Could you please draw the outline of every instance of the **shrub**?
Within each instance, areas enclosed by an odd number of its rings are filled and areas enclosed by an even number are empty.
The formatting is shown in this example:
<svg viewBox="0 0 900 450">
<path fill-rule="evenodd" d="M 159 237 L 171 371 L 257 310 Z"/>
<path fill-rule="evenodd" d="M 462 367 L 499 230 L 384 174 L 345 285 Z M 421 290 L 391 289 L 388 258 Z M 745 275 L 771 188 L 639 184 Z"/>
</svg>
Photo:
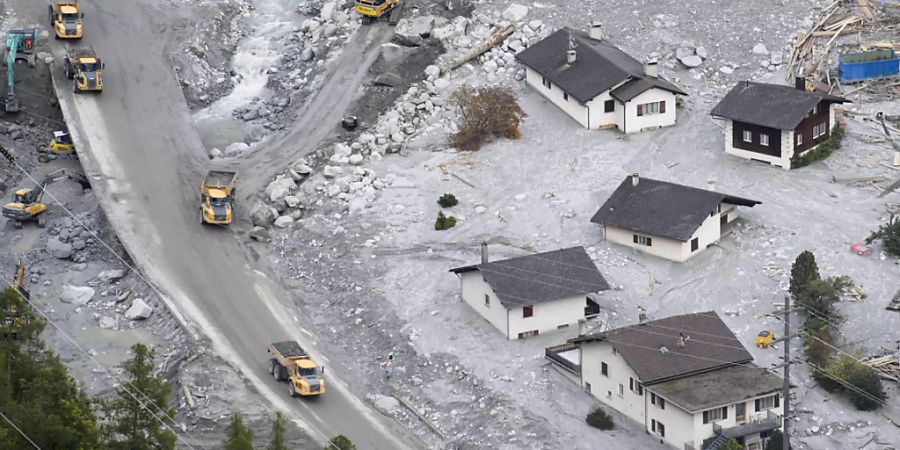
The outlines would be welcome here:
<svg viewBox="0 0 900 450">
<path fill-rule="evenodd" d="M 843 138 L 844 130 L 840 124 L 836 124 L 831 132 L 831 136 L 813 149 L 808 151 L 800 156 L 795 155 L 791 159 L 791 168 L 798 168 L 806 166 L 814 162 L 827 158 L 834 151 L 841 148 L 841 142 Z"/>
<path fill-rule="evenodd" d="M 744 446 L 735 439 L 731 438 L 726 441 L 720 448 L 722 450 L 744 450 Z"/>
<path fill-rule="evenodd" d="M 441 231 L 442 230 L 446 230 L 454 227 L 456 223 L 456 218 L 451 216 L 445 216 L 441 210 L 438 215 L 435 224 L 435 230 Z"/>
<path fill-rule="evenodd" d="M 463 150 L 478 150 L 485 143 L 498 136 L 510 139 L 518 139 L 521 135 L 518 128 L 520 122 L 526 115 L 517 102 L 511 89 L 499 86 L 488 86 L 475 88 L 465 85 L 451 95 L 451 101 L 456 105 L 460 118 L 459 131 L 449 137 L 451 146 Z"/>
<path fill-rule="evenodd" d="M 813 253 L 807 250 L 799 254 L 792 266 L 791 271 L 791 275 L 789 291 L 795 301 L 811 281 L 820 279 L 816 261 Z"/>
<path fill-rule="evenodd" d="M 900 256 L 900 221 L 892 215 L 887 223 L 880 226 L 878 230 L 874 231 L 866 240 L 866 244 L 871 244 L 875 239 L 880 239 L 884 248 L 885 252 L 894 256 Z"/>
<path fill-rule="evenodd" d="M 846 388 L 839 380 L 848 380 L 849 376 L 859 364 L 856 360 L 843 354 L 842 356 L 832 359 L 829 363 L 826 369 L 827 375 L 821 375 L 822 380 L 816 380 L 826 391 L 833 393 L 842 391 Z"/>
<path fill-rule="evenodd" d="M 443 208 L 449 208 L 457 205 L 458 201 L 456 197 L 451 193 L 444 193 L 438 200 L 438 204 Z"/>
<path fill-rule="evenodd" d="M 856 387 L 857 389 L 847 389 L 848 398 L 857 409 L 867 411 L 876 409 L 882 406 L 880 401 L 883 401 L 886 397 L 880 377 L 875 370 L 870 367 L 857 363 L 854 367 L 846 380 L 850 384 Z M 858 389 L 866 393 L 864 395 L 856 390 Z"/>
<path fill-rule="evenodd" d="M 590 426 L 603 430 L 612 430 L 614 427 L 614 423 L 612 417 L 599 407 L 587 414 L 586 421 Z"/>
<path fill-rule="evenodd" d="M 357 448 L 353 442 L 350 439 L 343 435 L 337 435 L 330 440 L 328 444 L 323 450 L 356 450 Z"/>
<path fill-rule="evenodd" d="M 784 437 L 782 431 L 777 429 L 770 432 L 768 440 L 766 444 L 765 450 L 783 450 L 783 441 Z"/>
</svg>

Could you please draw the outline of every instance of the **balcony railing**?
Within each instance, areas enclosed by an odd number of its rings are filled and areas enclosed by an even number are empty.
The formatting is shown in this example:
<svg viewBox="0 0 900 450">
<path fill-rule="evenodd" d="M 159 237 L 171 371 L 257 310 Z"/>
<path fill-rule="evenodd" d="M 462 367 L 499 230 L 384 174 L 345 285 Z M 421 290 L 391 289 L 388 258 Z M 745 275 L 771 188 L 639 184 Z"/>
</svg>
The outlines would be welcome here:
<svg viewBox="0 0 900 450">
<path fill-rule="evenodd" d="M 724 428 L 717 422 L 713 422 L 713 430 L 716 435 L 722 435 L 727 438 L 736 438 L 748 435 L 776 429 L 782 426 L 781 416 L 771 410 L 767 410 L 765 415 L 750 416 L 750 420 L 732 427 Z"/>
</svg>

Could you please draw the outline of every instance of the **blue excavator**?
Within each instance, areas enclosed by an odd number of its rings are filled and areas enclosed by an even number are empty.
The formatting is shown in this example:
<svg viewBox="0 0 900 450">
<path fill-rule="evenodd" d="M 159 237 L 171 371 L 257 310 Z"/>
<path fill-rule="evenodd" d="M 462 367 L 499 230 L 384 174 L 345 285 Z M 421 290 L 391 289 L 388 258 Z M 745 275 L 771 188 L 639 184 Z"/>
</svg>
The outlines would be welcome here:
<svg viewBox="0 0 900 450">
<path fill-rule="evenodd" d="M 4 52 L 3 62 L 7 67 L 7 93 L 4 107 L 6 112 L 14 113 L 19 111 L 19 102 L 15 94 L 15 87 L 14 68 L 16 61 L 23 60 L 27 62 L 30 67 L 34 67 L 36 58 L 35 51 L 37 44 L 37 30 L 34 28 L 26 28 L 22 29 L 13 29 L 7 32 L 6 46 Z"/>
</svg>

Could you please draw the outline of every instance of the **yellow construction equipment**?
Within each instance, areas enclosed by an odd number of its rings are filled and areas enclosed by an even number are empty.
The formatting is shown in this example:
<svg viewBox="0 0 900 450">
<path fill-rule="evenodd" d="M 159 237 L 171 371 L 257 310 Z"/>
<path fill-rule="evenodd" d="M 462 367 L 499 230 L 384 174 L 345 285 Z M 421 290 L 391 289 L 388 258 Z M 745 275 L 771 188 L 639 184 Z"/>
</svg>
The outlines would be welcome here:
<svg viewBox="0 0 900 450">
<path fill-rule="evenodd" d="M 364 25 L 379 19 L 389 12 L 391 13 L 389 17 L 390 23 L 394 26 L 399 21 L 401 9 L 401 0 L 356 0 L 355 8 L 358 13 L 362 15 Z"/>
<path fill-rule="evenodd" d="M 237 176 L 237 172 L 233 171 L 215 170 L 210 170 L 207 174 L 201 187 L 201 223 L 206 224 L 229 225 L 233 219 L 233 212 L 236 192 L 235 183 Z"/>
<path fill-rule="evenodd" d="M 276 381 L 288 381 L 289 387 L 289 392 L 292 397 L 301 396 L 317 396 L 325 393 L 325 385 L 323 377 L 324 367 L 319 367 L 312 359 L 300 346 L 296 341 L 273 342 L 267 346 L 267 352 L 274 356 L 269 361 L 269 370 Z"/>
<path fill-rule="evenodd" d="M 757 335 L 756 340 L 756 346 L 759 348 L 767 348 L 771 347 L 774 343 L 775 339 L 775 333 L 771 330 L 763 330 Z"/>
<path fill-rule="evenodd" d="M 39 156 L 38 161 L 43 164 L 56 159 L 77 159 L 74 144 L 68 132 L 64 131 L 55 131 L 52 138 L 47 147 L 38 147 Z"/>
<path fill-rule="evenodd" d="M 75 93 L 88 92 L 102 92 L 103 88 L 102 73 L 105 65 L 97 55 L 92 47 L 90 48 L 71 49 L 67 53 L 64 60 L 64 67 L 66 78 L 74 80 L 73 90 Z"/>
<path fill-rule="evenodd" d="M 0 337 L 17 339 L 19 332 L 25 324 L 27 319 L 22 313 L 20 307 L 15 303 L 4 305 L 0 305 Z M 12 280 L 11 285 L 19 294 L 24 299 L 29 299 L 31 294 L 24 288 L 25 278 L 25 268 L 23 260 L 19 260 L 16 272 Z"/>
<path fill-rule="evenodd" d="M 79 2 L 75 1 L 59 2 L 52 1 L 48 7 L 51 27 L 53 28 L 56 39 L 81 39 L 83 36 L 83 13 L 81 12 Z"/>
<path fill-rule="evenodd" d="M 68 178 L 78 182 L 84 191 L 90 189 L 90 183 L 84 175 L 64 169 L 60 169 L 48 175 L 34 188 L 23 188 L 15 191 L 13 201 L 4 206 L 2 212 L 3 216 L 13 220 L 16 229 L 21 229 L 25 221 L 36 221 L 40 228 L 45 227 L 45 221 L 42 215 L 48 209 L 48 205 L 42 202 L 46 187 L 53 182 Z"/>
</svg>

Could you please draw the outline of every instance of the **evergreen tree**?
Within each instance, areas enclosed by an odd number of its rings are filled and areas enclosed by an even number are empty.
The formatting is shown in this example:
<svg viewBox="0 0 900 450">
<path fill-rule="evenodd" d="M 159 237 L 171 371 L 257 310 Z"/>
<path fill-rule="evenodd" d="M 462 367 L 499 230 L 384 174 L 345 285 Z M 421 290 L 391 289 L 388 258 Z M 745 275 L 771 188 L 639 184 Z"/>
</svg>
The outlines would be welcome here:
<svg viewBox="0 0 900 450">
<path fill-rule="evenodd" d="M 224 450 L 253 450 L 252 440 L 253 438 L 253 434 L 249 427 L 245 425 L 241 416 L 237 414 L 233 414 L 229 425 L 226 432 L 227 434 L 227 438 L 224 444 Z"/>
<path fill-rule="evenodd" d="M 92 449 L 100 448 L 98 424 L 89 398 L 69 374 L 57 355 L 49 351 L 39 337 L 46 324 L 44 320 L 36 316 L 29 304 L 11 287 L 0 292 L 0 368 L 0 410 L 41 448 Z M 29 449 L 34 447 L 5 421 L 0 421 L 0 448 Z"/>
<path fill-rule="evenodd" d="M 858 363 L 853 369 L 848 378 L 847 382 L 855 387 L 856 389 L 847 389 L 848 398 L 857 409 L 865 411 L 879 409 L 882 405 L 878 400 L 882 401 L 886 398 L 881 379 L 873 368 Z M 857 389 L 862 390 L 868 395 L 858 392 Z"/>
<path fill-rule="evenodd" d="M 269 443 L 266 450 L 289 450 L 285 443 L 285 434 L 287 426 L 287 419 L 279 410 L 276 414 L 273 420 L 272 427 L 272 432 Z"/>
<path fill-rule="evenodd" d="M 789 291 L 793 298 L 796 299 L 801 295 L 811 281 L 820 279 L 817 265 L 813 253 L 807 250 L 799 254 L 792 266 L 791 271 L 791 275 Z"/>
<path fill-rule="evenodd" d="M 324 450 L 357 450 L 356 446 L 350 439 L 343 435 L 337 435 L 330 440 L 328 444 Z"/>
<path fill-rule="evenodd" d="M 171 388 L 164 381 L 153 376 L 155 352 L 140 343 L 131 346 L 133 357 L 125 362 L 124 366 L 129 383 L 118 388 L 116 398 L 104 405 L 110 422 L 106 430 L 107 445 L 111 449 L 134 450 L 172 450 L 175 446 L 176 436 L 161 424 L 160 420 L 169 422 L 175 411 L 167 406 Z"/>
</svg>

